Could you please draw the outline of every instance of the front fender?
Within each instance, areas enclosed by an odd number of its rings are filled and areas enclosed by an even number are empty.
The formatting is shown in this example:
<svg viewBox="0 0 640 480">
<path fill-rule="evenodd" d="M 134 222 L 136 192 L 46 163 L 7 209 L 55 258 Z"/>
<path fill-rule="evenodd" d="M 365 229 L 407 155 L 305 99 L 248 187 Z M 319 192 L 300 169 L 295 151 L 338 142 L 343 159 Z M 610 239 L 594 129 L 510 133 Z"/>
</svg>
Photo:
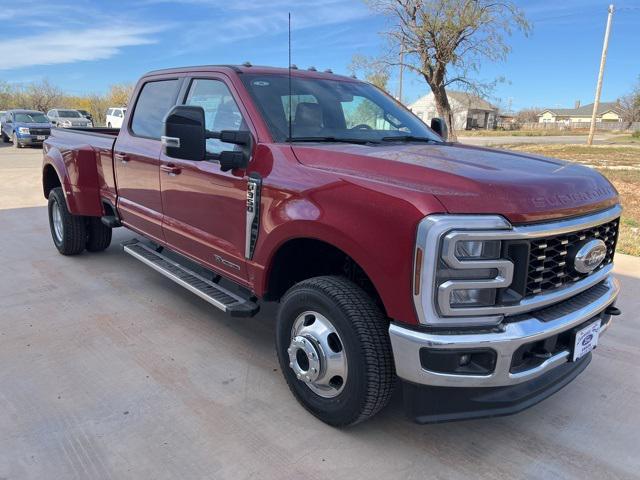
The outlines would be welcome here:
<svg viewBox="0 0 640 480">
<path fill-rule="evenodd" d="M 323 241 L 339 249 L 352 258 L 364 271 L 375 286 L 390 317 L 406 323 L 417 323 L 412 297 L 413 255 L 417 224 L 425 215 L 416 205 L 425 206 L 424 193 L 417 203 L 410 193 L 402 195 L 387 189 L 372 189 L 367 186 L 346 182 L 337 182 L 328 187 L 305 192 L 300 196 L 290 196 L 270 204 L 266 201 L 267 208 L 263 216 L 263 227 L 256 246 L 255 263 L 263 267 L 254 280 L 255 291 L 260 295 L 269 288 L 266 284 L 273 259 L 279 248 L 287 241 L 298 238 L 309 238 Z M 431 207 L 433 212 L 440 211 L 441 206 L 434 198 Z"/>
</svg>

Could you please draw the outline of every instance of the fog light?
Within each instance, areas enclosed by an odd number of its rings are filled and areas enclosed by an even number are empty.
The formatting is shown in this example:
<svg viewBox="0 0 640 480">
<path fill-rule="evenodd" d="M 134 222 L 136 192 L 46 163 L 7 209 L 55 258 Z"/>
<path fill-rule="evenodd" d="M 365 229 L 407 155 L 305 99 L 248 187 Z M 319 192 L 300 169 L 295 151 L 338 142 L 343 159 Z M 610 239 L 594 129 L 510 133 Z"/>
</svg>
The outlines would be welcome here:
<svg viewBox="0 0 640 480">
<path fill-rule="evenodd" d="M 469 354 L 463 354 L 462 356 L 461 354 L 459 361 L 459 365 L 462 366 L 468 365 L 470 363 L 471 357 Z"/>
<path fill-rule="evenodd" d="M 493 349 L 484 348 L 470 349 L 437 349 L 424 347 L 420 349 L 420 360 L 422 368 L 432 372 L 463 375 L 486 375 L 492 373 L 495 369 L 497 354 Z"/>
</svg>

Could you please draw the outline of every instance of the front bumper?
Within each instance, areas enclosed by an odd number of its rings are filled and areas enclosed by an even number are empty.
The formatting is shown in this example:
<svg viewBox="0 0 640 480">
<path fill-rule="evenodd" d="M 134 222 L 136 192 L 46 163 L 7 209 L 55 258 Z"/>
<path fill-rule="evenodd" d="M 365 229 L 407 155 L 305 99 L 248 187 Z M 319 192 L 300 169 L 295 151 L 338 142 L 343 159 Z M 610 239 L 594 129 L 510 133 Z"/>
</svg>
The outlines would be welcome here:
<svg viewBox="0 0 640 480">
<path fill-rule="evenodd" d="M 566 385 L 586 367 L 589 355 L 576 362 L 571 362 L 571 348 L 560 342 L 557 350 L 530 366 L 521 364 L 514 369 L 514 362 L 521 357 L 522 349 L 562 335 L 566 336 L 575 328 L 593 320 L 601 320 L 600 335 L 610 326 L 612 316 L 606 310 L 615 303 L 620 288 L 617 280 L 610 275 L 599 284 L 582 293 L 548 308 L 515 317 L 507 317 L 507 321 L 490 331 L 463 333 L 414 330 L 392 323 L 389 330 L 397 374 L 405 383 L 405 404 L 411 417 L 421 422 L 443 421 L 514 413 L 540 401 Z M 424 368 L 421 358 L 421 349 L 432 351 L 495 351 L 493 371 L 486 374 L 464 374 L 436 372 Z M 493 403 L 486 398 L 499 399 Z"/>
<path fill-rule="evenodd" d="M 548 308 L 524 315 L 519 315 L 516 321 L 506 322 L 491 331 L 482 333 L 442 333 L 414 330 L 392 323 L 389 330 L 397 374 L 400 378 L 417 384 L 454 387 L 484 387 L 513 385 L 533 379 L 564 363 L 569 362 L 570 350 L 559 351 L 534 368 L 516 372 L 511 371 L 512 359 L 517 349 L 523 345 L 550 337 L 571 329 L 601 314 L 615 301 L 620 289 L 619 282 L 610 275 L 603 282 L 577 296 Z M 486 375 L 452 374 L 429 371 L 422 367 L 420 357 L 421 348 L 470 350 L 477 349 L 491 349 L 497 353 L 494 371 Z M 610 318 L 602 319 L 601 333 L 608 327 Z M 592 295 L 597 287 L 597 296 Z"/>
<path fill-rule="evenodd" d="M 38 139 L 38 135 L 24 135 L 20 136 L 16 136 L 18 141 L 21 145 L 41 145 L 48 137 L 48 135 L 41 135 L 45 138 L 43 139 Z"/>
</svg>

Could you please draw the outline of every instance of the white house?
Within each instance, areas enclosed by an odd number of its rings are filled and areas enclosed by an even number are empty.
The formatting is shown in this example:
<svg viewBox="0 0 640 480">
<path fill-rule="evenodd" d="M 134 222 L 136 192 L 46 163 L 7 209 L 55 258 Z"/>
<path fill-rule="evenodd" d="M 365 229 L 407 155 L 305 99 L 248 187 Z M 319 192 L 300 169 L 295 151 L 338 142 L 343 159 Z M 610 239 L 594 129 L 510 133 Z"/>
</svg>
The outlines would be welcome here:
<svg viewBox="0 0 640 480">
<path fill-rule="evenodd" d="M 573 109 L 569 108 L 547 108 L 538 114 L 539 123 L 590 123 L 593 110 L 593 103 L 587 105 L 581 106 L 579 100 Z M 622 122 L 622 113 L 618 102 L 600 102 L 597 110 L 596 117 L 596 122 Z"/>
<path fill-rule="evenodd" d="M 454 126 L 455 130 L 459 130 L 483 128 L 492 128 L 495 126 L 496 116 L 498 109 L 485 100 L 475 95 L 469 93 L 457 91 L 448 91 L 447 95 L 454 117 Z M 439 116 L 437 112 L 434 96 L 432 91 L 407 107 L 426 123 L 429 124 L 432 118 Z"/>
</svg>

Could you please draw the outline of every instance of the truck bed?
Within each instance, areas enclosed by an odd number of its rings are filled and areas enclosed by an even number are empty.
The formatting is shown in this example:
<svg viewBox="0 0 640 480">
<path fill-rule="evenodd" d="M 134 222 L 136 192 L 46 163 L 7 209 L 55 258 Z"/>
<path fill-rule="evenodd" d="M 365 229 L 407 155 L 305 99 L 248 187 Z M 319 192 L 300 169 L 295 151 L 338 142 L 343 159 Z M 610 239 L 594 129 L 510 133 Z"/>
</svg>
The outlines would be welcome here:
<svg viewBox="0 0 640 480">
<path fill-rule="evenodd" d="M 60 172 L 68 172 L 67 181 L 75 192 L 75 196 L 79 198 L 83 196 L 80 192 L 84 192 L 86 197 L 95 200 L 99 198 L 105 199 L 115 205 L 116 199 L 116 188 L 114 175 L 113 152 L 119 129 L 95 127 L 97 128 L 52 128 L 50 137 L 45 141 L 45 156 L 49 157 Z M 87 215 L 98 207 L 84 208 L 90 202 L 79 202 L 78 211 L 73 213 Z"/>
</svg>

